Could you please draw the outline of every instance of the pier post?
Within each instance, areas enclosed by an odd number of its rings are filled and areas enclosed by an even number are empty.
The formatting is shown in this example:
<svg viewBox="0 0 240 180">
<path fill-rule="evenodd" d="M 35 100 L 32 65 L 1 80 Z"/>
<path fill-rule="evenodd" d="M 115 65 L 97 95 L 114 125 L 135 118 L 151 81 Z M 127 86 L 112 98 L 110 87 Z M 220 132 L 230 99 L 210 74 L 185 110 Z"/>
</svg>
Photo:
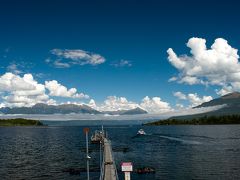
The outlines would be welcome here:
<svg viewBox="0 0 240 180">
<path fill-rule="evenodd" d="M 88 136 L 89 128 L 84 128 L 84 132 L 86 136 L 86 153 L 87 167 L 87 180 L 91 179 L 90 178 L 89 173 L 89 162 L 90 158 L 88 150 Z"/>
</svg>

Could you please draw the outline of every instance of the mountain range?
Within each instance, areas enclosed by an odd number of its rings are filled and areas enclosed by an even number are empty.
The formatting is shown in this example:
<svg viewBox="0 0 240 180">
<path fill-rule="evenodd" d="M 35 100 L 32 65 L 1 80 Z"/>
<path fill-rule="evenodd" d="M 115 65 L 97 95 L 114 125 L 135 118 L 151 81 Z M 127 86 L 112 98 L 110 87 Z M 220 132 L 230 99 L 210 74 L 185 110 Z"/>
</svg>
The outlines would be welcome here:
<svg viewBox="0 0 240 180">
<path fill-rule="evenodd" d="M 0 113 L 5 114 L 69 114 L 73 113 L 80 114 L 98 114 L 121 115 L 128 115 L 143 114 L 147 114 L 148 112 L 138 107 L 133 109 L 128 110 L 106 111 L 99 111 L 89 106 L 84 104 L 80 105 L 73 104 L 51 105 L 40 103 L 37 104 L 31 107 L 4 107 L 0 108 Z M 216 110 L 199 114 L 189 115 L 174 117 L 175 118 L 189 118 L 198 117 L 206 115 L 223 115 L 240 114 L 240 93 L 238 92 L 234 92 L 223 96 L 204 103 L 198 106 L 194 107 L 195 108 L 205 108 L 209 107 L 222 105 L 222 107 Z"/>
<path fill-rule="evenodd" d="M 203 103 L 200 105 L 193 108 L 205 108 L 222 105 L 223 106 L 213 111 L 211 111 L 199 114 L 188 115 L 173 117 L 171 118 L 184 119 L 182 118 L 186 119 L 197 118 L 203 116 L 213 116 L 232 115 L 240 115 L 240 93 L 238 92 L 232 92 L 234 93 L 230 93 L 218 98 L 212 100 L 208 102 Z"/>
<path fill-rule="evenodd" d="M 80 105 L 72 104 L 52 105 L 42 104 L 44 103 L 39 103 L 31 107 L 11 107 L 13 108 L 8 107 L 4 107 L 0 108 L 0 113 L 5 114 L 69 114 L 73 113 L 84 114 L 100 114 L 119 115 L 128 115 L 141 114 L 145 114 L 148 112 L 138 107 L 134 109 L 129 110 L 109 111 L 104 111 L 102 112 L 94 109 L 84 104 Z"/>
</svg>

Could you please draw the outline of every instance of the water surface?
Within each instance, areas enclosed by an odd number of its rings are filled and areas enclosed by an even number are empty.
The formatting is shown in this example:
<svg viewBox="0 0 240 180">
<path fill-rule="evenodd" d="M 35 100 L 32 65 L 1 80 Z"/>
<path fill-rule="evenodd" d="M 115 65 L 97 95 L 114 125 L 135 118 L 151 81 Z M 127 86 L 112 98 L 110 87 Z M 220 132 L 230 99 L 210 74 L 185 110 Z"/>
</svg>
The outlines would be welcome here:
<svg viewBox="0 0 240 180">
<path fill-rule="evenodd" d="M 106 129 L 111 140 L 115 157 L 117 168 L 120 169 L 120 163 L 124 161 L 129 161 L 133 162 L 135 168 L 146 166 L 156 168 L 156 174 L 140 175 L 133 173 L 132 180 L 147 179 L 151 180 L 158 179 L 240 179 L 240 125 L 182 126 L 148 126 L 143 128 L 148 135 L 141 137 L 134 137 L 140 126 L 131 125 L 133 126 L 107 126 Z M 79 175 L 72 175 L 65 171 L 70 168 L 77 169 L 85 169 L 85 140 L 82 126 L 62 127 L 48 126 L 50 127 L 0 127 L 0 175 L 1 179 L 68 179 L 86 179 L 86 173 L 83 172 Z M 99 174 L 98 170 L 99 166 L 99 149 L 98 145 L 90 145 L 90 155 L 92 158 L 90 163 L 91 171 L 91 179 L 98 179 Z M 91 132 L 101 127 L 90 127 Z M 119 177 L 123 180 L 123 174 L 119 171 Z"/>
</svg>

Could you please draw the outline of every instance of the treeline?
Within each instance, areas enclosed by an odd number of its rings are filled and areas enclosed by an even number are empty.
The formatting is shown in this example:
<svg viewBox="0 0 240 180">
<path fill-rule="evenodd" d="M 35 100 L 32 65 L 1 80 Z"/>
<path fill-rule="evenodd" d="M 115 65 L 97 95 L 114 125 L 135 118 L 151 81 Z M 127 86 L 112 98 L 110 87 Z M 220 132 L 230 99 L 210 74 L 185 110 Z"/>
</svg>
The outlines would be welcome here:
<svg viewBox="0 0 240 180">
<path fill-rule="evenodd" d="M 30 120 L 21 118 L 17 118 L 15 119 L 0 119 L 0 126 L 42 126 L 43 124 L 43 123 L 37 120 Z"/>
<path fill-rule="evenodd" d="M 209 125 L 226 124 L 240 124 L 240 115 L 225 115 L 223 116 L 204 116 L 199 118 L 195 118 L 187 120 L 185 119 L 176 119 L 172 118 L 164 120 L 160 120 L 158 121 L 145 124 L 146 125 Z"/>
</svg>

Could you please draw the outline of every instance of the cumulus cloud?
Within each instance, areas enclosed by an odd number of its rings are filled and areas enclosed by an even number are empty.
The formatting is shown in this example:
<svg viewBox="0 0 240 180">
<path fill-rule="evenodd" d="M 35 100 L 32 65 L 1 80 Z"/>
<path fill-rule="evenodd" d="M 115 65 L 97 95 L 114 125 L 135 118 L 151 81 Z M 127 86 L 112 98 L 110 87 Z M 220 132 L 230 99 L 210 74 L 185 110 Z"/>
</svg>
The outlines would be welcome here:
<svg viewBox="0 0 240 180">
<path fill-rule="evenodd" d="M 190 48 L 190 56 L 186 55 L 182 55 L 178 56 L 171 47 L 167 50 L 169 62 L 177 69 L 180 71 L 178 77 L 171 78 L 171 81 L 177 81 L 180 83 L 185 83 L 191 85 L 196 84 L 213 85 L 217 85 L 225 89 L 230 86 L 233 90 L 240 90 L 240 64 L 238 61 L 239 57 L 238 50 L 232 47 L 228 43 L 228 41 L 222 38 L 219 38 L 215 40 L 210 49 L 207 49 L 206 40 L 201 38 L 190 38 L 186 45 Z"/>
<path fill-rule="evenodd" d="M 138 105 L 138 104 L 134 102 L 126 100 L 128 99 L 124 97 L 110 96 L 108 96 L 106 100 L 105 99 L 103 103 L 102 103 L 97 106 L 96 106 L 95 102 L 93 99 L 91 102 L 93 106 L 95 104 L 96 109 L 102 111 L 109 111 L 126 110 L 133 109 L 139 106 Z"/>
<path fill-rule="evenodd" d="M 184 105 L 182 104 L 177 103 L 176 105 L 177 109 L 184 109 Z"/>
<path fill-rule="evenodd" d="M 53 65 L 58 68 L 67 68 L 73 65 L 84 65 L 88 64 L 93 65 L 98 65 L 103 63 L 107 60 L 104 57 L 98 54 L 78 49 L 73 50 L 67 49 L 53 49 L 52 51 L 51 49 L 51 54 L 55 55 L 57 58 L 58 59 L 53 61 Z M 46 61 L 48 63 L 52 62 L 52 60 L 48 58 Z"/>
<path fill-rule="evenodd" d="M 169 104 L 169 103 L 162 101 L 160 97 L 156 97 L 150 98 L 147 96 L 144 98 L 143 99 L 141 103 L 140 102 L 140 107 L 141 107 L 146 110 L 150 113 L 163 113 L 167 112 L 172 111 L 172 109 Z"/>
<path fill-rule="evenodd" d="M 27 82 L 26 79 L 28 76 L 28 74 L 23 77 L 23 78 L 19 76 L 12 73 L 5 73 L 4 75 L 0 76 L 0 90 L 3 91 L 9 91 L 26 90 L 34 90 L 35 88 L 36 87 L 32 84 Z"/>
<path fill-rule="evenodd" d="M 8 72 L 0 76 L 0 85 L 1 101 L 2 101 L 0 105 L 2 107 L 13 107 L 32 106 L 38 103 L 55 104 L 56 104 L 56 100 L 50 98 L 50 96 L 77 98 L 89 98 L 89 96 L 85 94 L 77 92 L 77 89 L 73 88 L 69 89 L 69 90 L 64 86 L 60 84 L 55 80 L 50 81 L 46 81 L 45 84 L 38 83 L 33 77 L 32 74 L 25 74 L 22 76 L 14 74 L 10 72 Z M 45 91 L 48 89 L 49 93 Z"/>
<path fill-rule="evenodd" d="M 97 109 L 97 107 L 96 103 L 94 99 L 90 99 L 89 103 L 87 105 L 94 109 Z"/>
<path fill-rule="evenodd" d="M 139 104 L 135 102 L 129 101 L 124 97 L 109 96 L 104 102 L 104 103 L 99 105 L 97 108 L 98 110 L 105 111 L 106 111 L 127 110 L 132 109 L 139 107 L 149 112 L 150 113 L 162 113 L 170 111 L 171 109 L 170 105 L 167 102 L 161 101 L 162 100 L 158 97 L 149 98 L 148 96 L 145 97 L 140 104 Z M 94 105 L 96 108 L 96 105 L 94 101 L 90 102 Z"/>
<path fill-rule="evenodd" d="M 55 80 L 51 80 L 53 81 L 45 81 L 45 86 L 49 91 L 49 95 L 52 96 L 64 97 L 75 98 L 89 98 L 89 96 L 85 94 L 81 93 L 77 93 L 77 89 L 76 88 L 72 88 L 68 89 L 64 86 L 59 83 Z"/>
<path fill-rule="evenodd" d="M 31 106 L 37 103 L 43 103 L 49 101 L 49 97 L 45 93 L 45 89 L 44 85 L 40 84 L 35 80 L 34 80 L 32 75 L 30 74 L 26 74 L 22 77 L 19 76 L 12 73 L 5 73 L 4 75 L 0 76 L 0 91 L 4 94 L 1 98 L 5 101 L 2 103 L 6 106 Z"/>
<path fill-rule="evenodd" d="M 199 105 L 205 102 L 211 101 L 213 98 L 211 96 L 207 96 L 199 97 L 197 93 L 190 93 L 186 95 L 183 93 L 179 91 L 172 94 L 174 95 L 174 96 L 181 100 L 186 100 L 190 103 L 190 107 L 194 107 Z"/>
<path fill-rule="evenodd" d="M 195 93 L 196 94 L 188 94 L 188 98 L 192 105 L 192 106 L 196 106 L 201 104 L 205 102 L 207 102 L 213 99 L 211 96 L 204 96 L 201 98 L 202 97 L 197 97 L 199 96 Z"/>
<path fill-rule="evenodd" d="M 180 99 L 185 100 L 187 99 L 185 94 L 182 94 L 184 93 L 177 91 L 179 92 L 174 92 L 174 96 Z"/>
<path fill-rule="evenodd" d="M 111 111 L 124 110 L 128 110 L 133 109 L 138 107 L 147 111 L 147 112 L 152 114 L 159 113 L 159 114 L 167 112 L 172 111 L 172 109 L 169 104 L 169 103 L 162 101 L 160 97 L 156 97 L 150 98 L 148 96 L 144 97 L 140 103 L 135 102 L 127 100 L 127 98 L 123 97 L 112 96 L 108 96 L 106 100 L 103 103 L 97 104 L 92 98 L 87 105 L 91 107 L 100 111 Z"/>
<path fill-rule="evenodd" d="M 230 93 L 234 91 L 232 86 L 226 86 L 221 89 L 220 90 L 218 89 L 214 90 L 217 92 L 215 93 L 221 96 L 223 96 Z"/>
</svg>

